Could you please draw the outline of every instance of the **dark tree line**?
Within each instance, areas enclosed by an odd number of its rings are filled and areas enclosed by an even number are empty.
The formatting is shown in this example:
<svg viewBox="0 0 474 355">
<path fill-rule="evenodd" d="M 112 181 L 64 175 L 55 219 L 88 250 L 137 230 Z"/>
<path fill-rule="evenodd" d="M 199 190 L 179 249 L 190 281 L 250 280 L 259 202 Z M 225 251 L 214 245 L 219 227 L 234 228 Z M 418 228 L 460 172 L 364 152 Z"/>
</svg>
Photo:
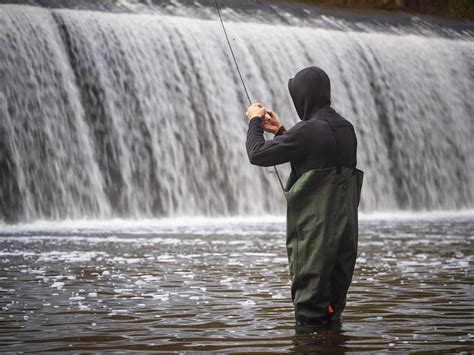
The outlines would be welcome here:
<svg viewBox="0 0 474 355">
<path fill-rule="evenodd" d="M 474 0 L 302 0 L 300 1 L 319 5 L 342 6 L 340 7 L 367 9 L 398 10 L 451 17 L 455 18 L 474 20 Z"/>
</svg>

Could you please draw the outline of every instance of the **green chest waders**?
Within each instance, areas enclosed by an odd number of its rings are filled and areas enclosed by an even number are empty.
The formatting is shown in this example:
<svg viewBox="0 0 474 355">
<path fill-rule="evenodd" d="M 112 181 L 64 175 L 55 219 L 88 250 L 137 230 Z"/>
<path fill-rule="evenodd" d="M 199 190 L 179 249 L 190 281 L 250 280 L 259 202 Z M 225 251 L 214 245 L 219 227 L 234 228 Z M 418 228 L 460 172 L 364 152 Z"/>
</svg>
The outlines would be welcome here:
<svg viewBox="0 0 474 355">
<path fill-rule="evenodd" d="M 363 178 L 363 172 L 355 167 L 341 167 L 339 144 L 336 133 L 337 126 L 333 126 L 328 120 L 335 138 L 337 165 L 333 168 L 310 170 L 297 179 L 292 171 L 285 187 L 285 196 L 287 200 L 287 250 L 291 280 L 291 294 L 295 309 L 296 321 L 301 324 L 323 321 L 329 319 L 338 319 L 345 306 L 347 292 L 352 279 L 357 254 L 358 232 L 358 208 Z M 332 309 L 333 313 L 327 314 Z"/>
</svg>

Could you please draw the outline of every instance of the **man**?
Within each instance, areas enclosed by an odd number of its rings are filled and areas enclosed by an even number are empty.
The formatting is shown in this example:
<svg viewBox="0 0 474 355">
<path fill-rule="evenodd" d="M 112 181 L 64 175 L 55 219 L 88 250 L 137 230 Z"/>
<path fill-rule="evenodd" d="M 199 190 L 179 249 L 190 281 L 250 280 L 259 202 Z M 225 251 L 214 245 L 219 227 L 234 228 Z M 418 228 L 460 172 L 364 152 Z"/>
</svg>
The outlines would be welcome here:
<svg viewBox="0 0 474 355">
<path fill-rule="evenodd" d="M 297 73 L 288 83 L 289 92 L 301 121 L 287 131 L 281 124 L 277 114 L 258 103 L 251 105 L 247 111 L 249 122 L 246 146 L 250 162 L 255 165 L 270 166 L 291 162 L 291 173 L 284 191 L 287 202 L 287 249 L 292 286 L 291 291 L 297 324 L 310 324 L 339 319 L 345 306 L 347 292 L 352 279 L 357 254 L 358 226 L 357 208 L 359 203 L 363 172 L 356 168 L 357 139 L 352 124 L 336 112 L 331 106 L 330 83 L 328 75 L 321 68 L 309 67 Z M 276 134 L 273 140 L 264 140 L 263 131 Z"/>
</svg>

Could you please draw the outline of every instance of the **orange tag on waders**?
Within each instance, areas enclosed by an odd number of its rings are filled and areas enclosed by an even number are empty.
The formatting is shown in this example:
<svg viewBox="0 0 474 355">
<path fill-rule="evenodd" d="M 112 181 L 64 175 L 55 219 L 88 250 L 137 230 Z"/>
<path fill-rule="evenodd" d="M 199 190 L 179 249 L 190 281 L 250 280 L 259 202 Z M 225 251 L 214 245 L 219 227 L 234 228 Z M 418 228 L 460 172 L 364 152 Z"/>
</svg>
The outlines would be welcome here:
<svg viewBox="0 0 474 355">
<path fill-rule="evenodd" d="M 334 311 L 331 305 L 328 305 L 327 310 L 327 315 L 332 315 L 330 314 L 334 313 Z"/>
</svg>

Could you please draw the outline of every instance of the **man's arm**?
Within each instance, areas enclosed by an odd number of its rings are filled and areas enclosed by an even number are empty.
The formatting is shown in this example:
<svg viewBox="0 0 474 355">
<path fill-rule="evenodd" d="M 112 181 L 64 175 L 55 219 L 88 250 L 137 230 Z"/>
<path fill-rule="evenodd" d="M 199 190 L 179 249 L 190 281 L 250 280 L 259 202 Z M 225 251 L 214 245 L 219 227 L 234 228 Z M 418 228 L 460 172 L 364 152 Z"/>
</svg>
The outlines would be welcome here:
<svg viewBox="0 0 474 355">
<path fill-rule="evenodd" d="M 249 130 L 248 128 L 246 147 L 248 156 L 251 163 L 260 166 L 268 166 L 277 165 L 296 160 L 302 155 L 302 146 L 301 142 L 298 138 L 304 130 L 301 129 L 302 121 L 287 131 L 283 126 L 279 129 L 274 138 L 266 141 L 264 138 L 261 118 L 257 116 L 253 118 L 249 121 Z"/>
</svg>

